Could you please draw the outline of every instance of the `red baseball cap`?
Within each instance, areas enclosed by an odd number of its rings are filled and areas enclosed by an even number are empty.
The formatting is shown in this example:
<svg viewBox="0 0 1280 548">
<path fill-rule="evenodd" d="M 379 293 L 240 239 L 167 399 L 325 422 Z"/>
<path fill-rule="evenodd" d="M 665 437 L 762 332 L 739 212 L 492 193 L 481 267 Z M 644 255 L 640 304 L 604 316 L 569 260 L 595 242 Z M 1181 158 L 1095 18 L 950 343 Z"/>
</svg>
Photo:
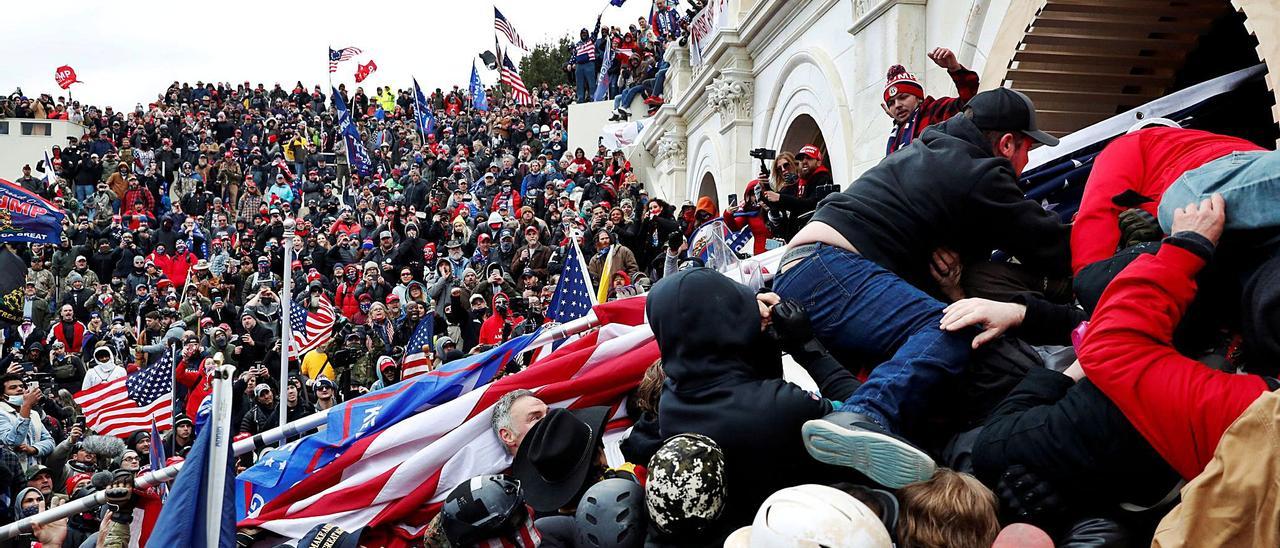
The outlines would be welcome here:
<svg viewBox="0 0 1280 548">
<path fill-rule="evenodd" d="M 795 157 L 807 156 L 816 160 L 821 161 L 822 159 L 822 153 L 815 145 L 809 144 L 801 148 Z"/>
</svg>

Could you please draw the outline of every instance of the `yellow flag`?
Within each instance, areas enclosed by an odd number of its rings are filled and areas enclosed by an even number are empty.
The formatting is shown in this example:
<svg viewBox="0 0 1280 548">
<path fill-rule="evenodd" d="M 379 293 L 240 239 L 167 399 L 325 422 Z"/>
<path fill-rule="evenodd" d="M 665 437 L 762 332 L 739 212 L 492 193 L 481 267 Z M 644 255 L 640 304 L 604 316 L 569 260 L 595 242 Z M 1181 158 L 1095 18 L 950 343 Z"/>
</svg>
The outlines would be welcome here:
<svg viewBox="0 0 1280 548">
<path fill-rule="evenodd" d="M 602 271 L 600 285 L 598 290 L 597 303 L 603 303 L 607 302 L 612 275 L 612 260 L 616 246 L 610 246 L 610 249 L 606 257 Z"/>
</svg>

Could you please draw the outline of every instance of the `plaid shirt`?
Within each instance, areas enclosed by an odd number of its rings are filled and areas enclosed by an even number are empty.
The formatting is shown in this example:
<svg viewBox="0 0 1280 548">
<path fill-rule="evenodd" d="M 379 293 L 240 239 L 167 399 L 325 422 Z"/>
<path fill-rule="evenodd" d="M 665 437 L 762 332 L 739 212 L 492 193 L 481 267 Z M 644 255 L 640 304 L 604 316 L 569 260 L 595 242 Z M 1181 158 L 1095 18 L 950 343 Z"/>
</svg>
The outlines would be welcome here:
<svg viewBox="0 0 1280 548">
<path fill-rule="evenodd" d="M 965 69 L 949 73 L 957 88 L 958 97 L 935 98 L 931 96 L 925 97 L 908 121 L 900 125 L 896 123 L 888 139 L 886 156 L 908 145 L 929 126 L 946 120 L 962 111 L 967 102 L 978 92 L 979 78 L 975 72 Z"/>
</svg>

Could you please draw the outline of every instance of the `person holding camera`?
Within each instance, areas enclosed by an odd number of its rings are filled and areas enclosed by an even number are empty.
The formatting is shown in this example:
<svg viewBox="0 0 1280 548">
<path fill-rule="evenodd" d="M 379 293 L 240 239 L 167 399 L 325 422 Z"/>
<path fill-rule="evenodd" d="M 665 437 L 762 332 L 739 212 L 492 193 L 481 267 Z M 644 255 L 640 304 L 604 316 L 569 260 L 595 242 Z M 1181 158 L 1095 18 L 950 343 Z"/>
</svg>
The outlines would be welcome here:
<svg viewBox="0 0 1280 548">
<path fill-rule="evenodd" d="M 780 237 L 788 241 L 807 221 L 807 216 L 814 212 L 819 201 L 831 193 L 839 191 L 839 187 L 834 183 L 830 170 L 823 163 L 822 152 L 812 143 L 801 148 L 794 156 L 796 162 L 794 184 L 788 183 L 776 191 L 768 190 L 763 191 L 761 197 L 769 208 L 784 213 L 786 220 L 775 233 Z M 791 180 L 785 175 L 791 168 L 784 168 L 788 161 L 780 157 L 775 163 L 775 169 L 784 169 L 784 180 Z"/>
<path fill-rule="evenodd" d="M 44 413 L 37 406 L 44 396 L 37 383 L 26 383 L 21 375 L 13 373 L 7 373 L 0 377 L 0 385 L 4 389 L 5 400 L 0 403 L 0 442 L 13 451 L 17 456 L 24 469 L 36 466 L 53 451 L 55 445 L 52 437 L 43 424 Z"/>
<path fill-rule="evenodd" d="M 762 200 L 767 178 L 753 180 L 748 183 L 744 191 L 742 203 L 725 209 L 721 215 L 727 227 L 734 232 L 749 228 L 753 236 L 753 255 L 758 255 L 764 253 L 766 249 L 766 242 L 773 235 L 767 223 L 766 209 Z M 765 184 L 760 184 L 763 179 Z"/>
</svg>

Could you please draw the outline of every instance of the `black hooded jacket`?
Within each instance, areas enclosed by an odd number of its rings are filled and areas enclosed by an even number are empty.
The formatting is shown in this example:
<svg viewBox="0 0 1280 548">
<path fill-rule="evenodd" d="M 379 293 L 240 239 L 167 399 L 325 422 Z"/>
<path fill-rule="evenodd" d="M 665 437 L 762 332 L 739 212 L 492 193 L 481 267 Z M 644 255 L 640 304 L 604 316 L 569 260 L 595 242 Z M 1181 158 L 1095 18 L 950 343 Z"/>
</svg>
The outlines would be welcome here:
<svg viewBox="0 0 1280 548">
<path fill-rule="evenodd" d="M 994 156 L 987 140 L 970 119 L 958 116 L 926 129 L 921 138 L 888 157 L 862 175 L 843 192 L 829 194 L 818 206 L 812 220 L 832 226 L 863 255 L 920 288 L 937 287 L 928 270 L 933 250 L 947 245 L 968 258 L 988 257 L 995 247 L 1015 255 L 1022 263 L 1049 275 L 1070 275 L 1069 228 L 1034 201 L 1026 199 L 1008 160 Z"/>
<path fill-rule="evenodd" d="M 831 401 L 810 393 L 781 379 L 781 351 L 761 330 L 758 305 L 752 291 L 711 269 L 699 268 L 680 272 L 656 283 L 648 298 L 648 317 L 660 348 L 666 380 L 659 405 L 659 425 L 662 438 L 689 432 L 705 435 L 715 440 L 725 454 L 728 503 L 721 520 L 724 526 L 735 527 L 750 524 L 758 507 L 766 497 L 781 488 L 808 483 L 830 483 L 850 474 L 847 470 L 821 464 L 809 456 L 802 442 L 801 427 L 808 420 L 820 418 L 834 410 Z M 830 357 L 806 366 L 826 396 L 835 400 L 846 400 L 858 383 Z"/>
</svg>

